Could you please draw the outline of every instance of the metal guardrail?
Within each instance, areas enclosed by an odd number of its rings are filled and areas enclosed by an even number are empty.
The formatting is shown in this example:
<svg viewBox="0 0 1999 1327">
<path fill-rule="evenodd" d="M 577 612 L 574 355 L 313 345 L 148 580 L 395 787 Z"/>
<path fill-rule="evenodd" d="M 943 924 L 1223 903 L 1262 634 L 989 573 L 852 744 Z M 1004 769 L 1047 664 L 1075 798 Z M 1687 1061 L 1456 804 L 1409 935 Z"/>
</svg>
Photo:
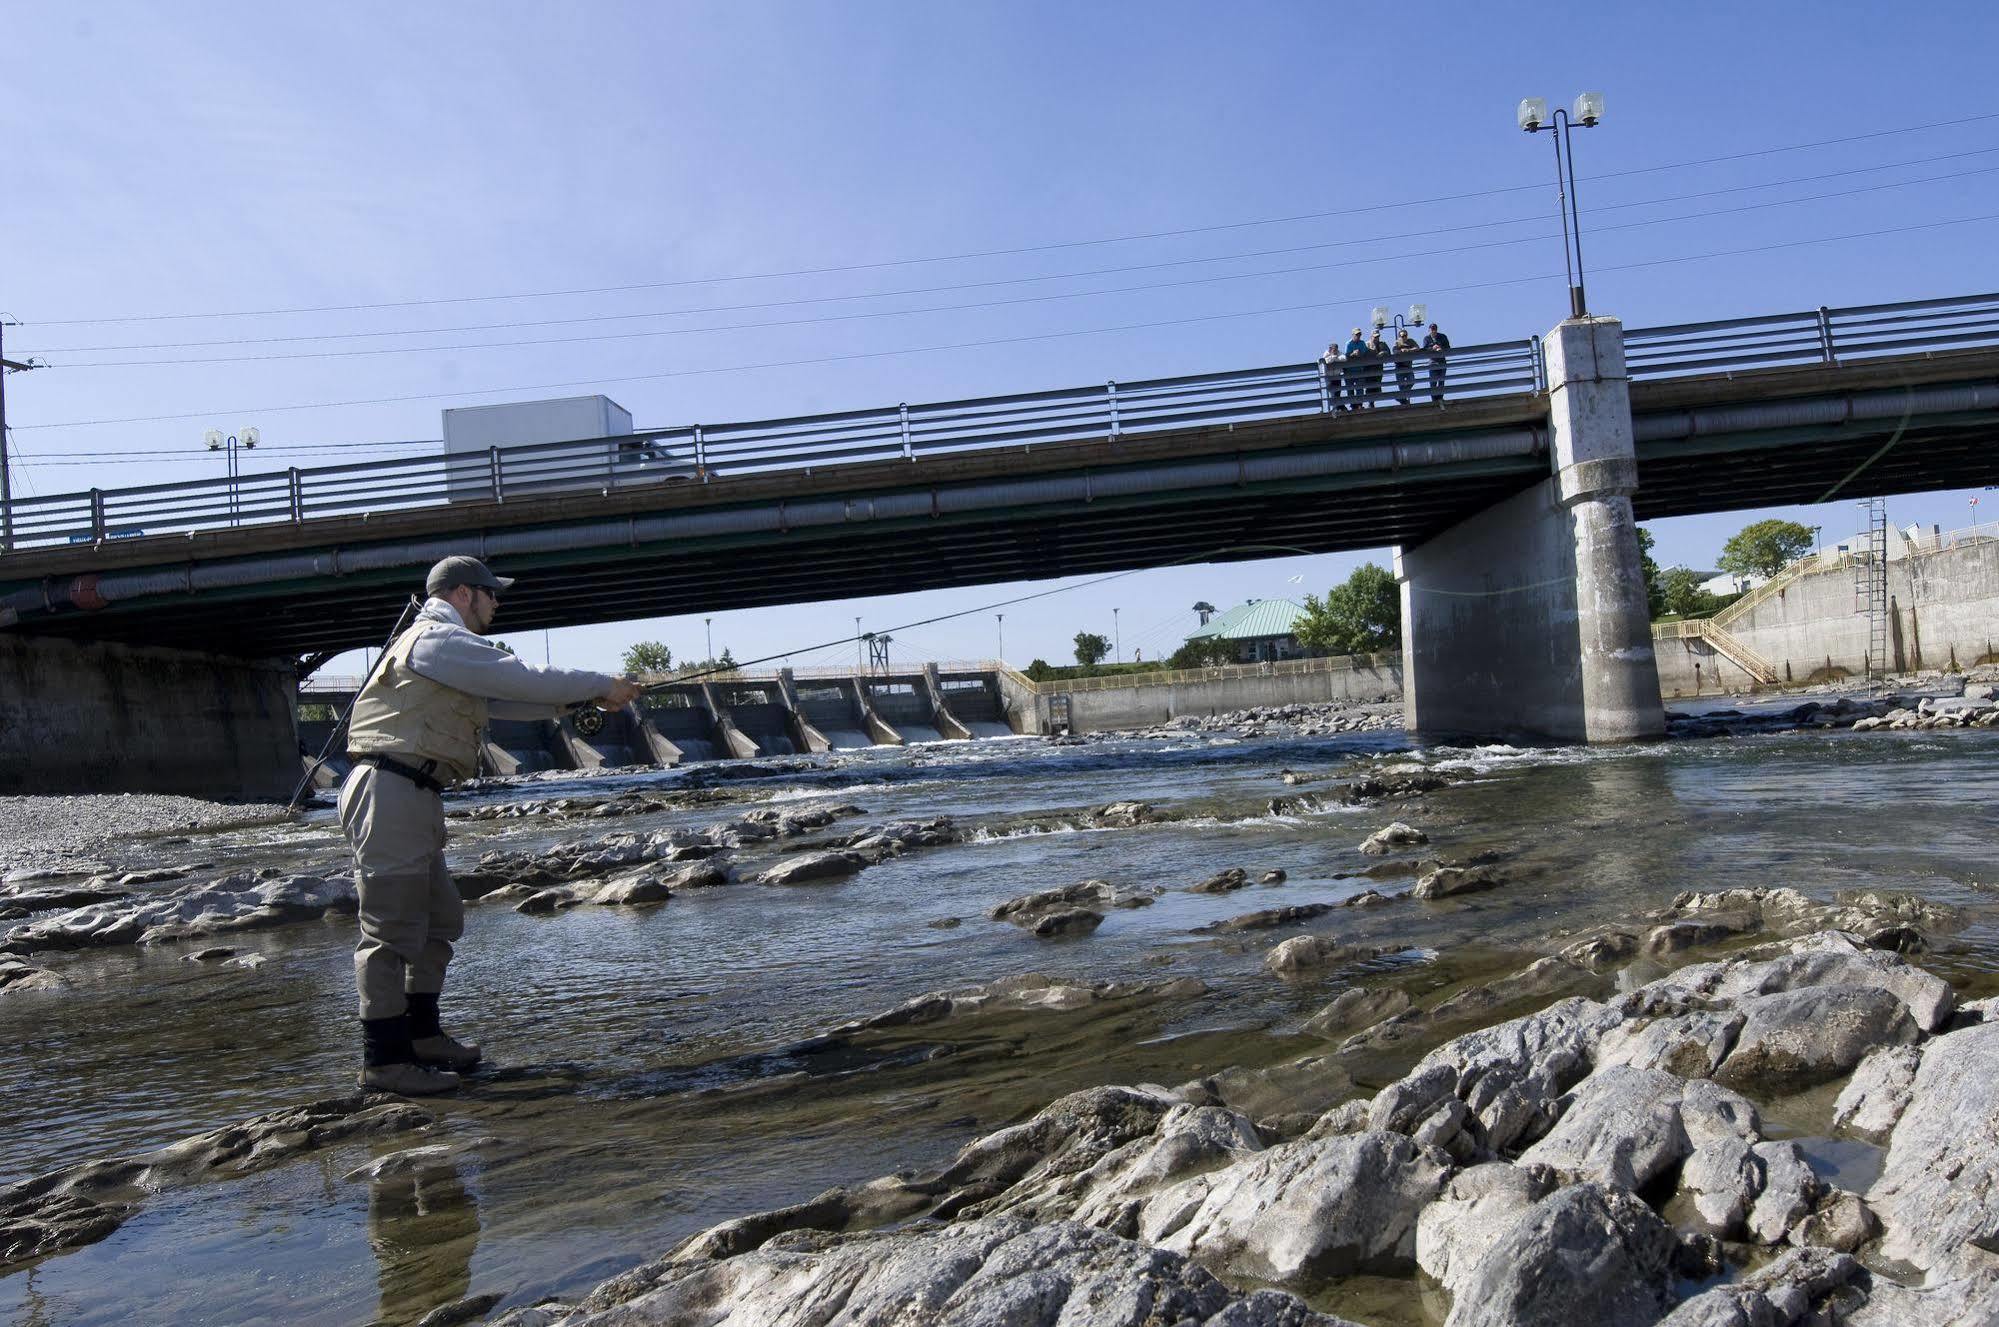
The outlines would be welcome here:
<svg viewBox="0 0 1999 1327">
<path fill-rule="evenodd" d="M 1634 378 L 1652 378 L 1810 363 L 1838 364 L 1868 358 L 1999 343 L 1999 293 L 1862 306 L 1626 330 L 1625 345 L 1628 372 Z"/>
<path fill-rule="evenodd" d="M 1544 385 L 1538 338 L 1453 349 L 1443 359 L 1427 354 L 1341 364 L 1334 374 L 1317 362 L 1202 375 L 729 424 L 684 426 L 605 439 L 492 448 L 476 453 L 440 454 L 14 499 L 6 512 L 6 547 L 46 546 L 434 507 L 459 502 L 517 502 L 866 462 L 922 459 L 939 455 L 1123 436 L 1189 427 L 1404 405 L 1532 391 Z"/>
<path fill-rule="evenodd" d="M 1534 337 L 1455 348 L 1440 363 L 1429 353 L 1329 366 L 1313 363 L 778 419 L 653 430 L 616 438 L 492 448 L 482 452 L 430 455 L 13 499 L 0 514 L 0 548 L 47 546 L 435 507 L 461 502 L 517 502 L 776 472 L 1121 436 L 1194 426 L 1335 413 L 1345 408 L 1418 408 L 1434 400 L 1544 392 L 1547 383 L 1540 339 Z M 1999 295 L 1980 295 L 1626 330 L 1627 360 L 1633 377 L 1660 377 L 1999 344 Z"/>
</svg>

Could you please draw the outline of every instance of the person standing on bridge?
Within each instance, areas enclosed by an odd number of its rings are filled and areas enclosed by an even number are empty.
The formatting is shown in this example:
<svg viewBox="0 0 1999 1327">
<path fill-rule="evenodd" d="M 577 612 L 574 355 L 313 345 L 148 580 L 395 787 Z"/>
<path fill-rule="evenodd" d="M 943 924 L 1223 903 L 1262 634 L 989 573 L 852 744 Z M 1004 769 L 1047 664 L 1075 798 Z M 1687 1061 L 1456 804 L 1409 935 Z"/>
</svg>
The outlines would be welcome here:
<svg viewBox="0 0 1999 1327">
<path fill-rule="evenodd" d="M 535 667 L 482 640 L 512 579 L 496 576 L 474 557 L 454 556 L 436 563 L 426 578 L 427 601 L 415 621 L 389 648 L 353 703 L 347 747 L 354 764 L 338 795 L 339 818 L 354 850 L 361 934 L 354 957 L 365 1053 L 360 1086 L 405 1095 L 431 1095 L 458 1087 L 458 1072 L 479 1063 L 481 1051 L 442 1032 L 439 1006 L 447 966 L 463 927 L 463 903 L 444 861 L 445 831 L 440 795 L 446 786 L 476 773 L 481 733 L 489 716 L 546 720 L 575 703 L 594 700 L 602 708 L 621 709 L 639 696 L 636 682 L 600 673 Z"/>
<path fill-rule="evenodd" d="M 1320 360 L 1321 369 L 1325 385 L 1326 397 L 1333 412 L 1340 412 L 1344 407 L 1344 388 L 1342 376 L 1340 343 L 1335 340 L 1330 342 Z"/>
<path fill-rule="evenodd" d="M 1450 338 L 1441 332 L 1438 325 L 1433 322 L 1428 325 L 1428 332 L 1420 348 L 1431 353 L 1429 364 L 1429 380 L 1432 403 L 1443 402 L 1446 371 L 1446 357 L 1451 348 Z"/>
<path fill-rule="evenodd" d="M 1344 349 L 1344 376 L 1348 401 L 1347 410 L 1352 411 L 1363 408 L 1365 389 L 1366 368 L 1364 362 L 1368 351 L 1361 327 L 1354 327 Z"/>
<path fill-rule="evenodd" d="M 1415 372 L 1413 356 L 1421 349 L 1405 327 L 1398 327 L 1398 334 L 1391 348 L 1395 358 L 1394 367 L 1399 405 L 1406 406 L 1411 403 Z"/>
<path fill-rule="evenodd" d="M 1375 328 L 1366 346 L 1367 360 L 1367 388 L 1370 408 L 1378 405 L 1382 393 L 1383 381 L 1390 352 L 1387 344 L 1383 341 L 1380 328 Z"/>
</svg>

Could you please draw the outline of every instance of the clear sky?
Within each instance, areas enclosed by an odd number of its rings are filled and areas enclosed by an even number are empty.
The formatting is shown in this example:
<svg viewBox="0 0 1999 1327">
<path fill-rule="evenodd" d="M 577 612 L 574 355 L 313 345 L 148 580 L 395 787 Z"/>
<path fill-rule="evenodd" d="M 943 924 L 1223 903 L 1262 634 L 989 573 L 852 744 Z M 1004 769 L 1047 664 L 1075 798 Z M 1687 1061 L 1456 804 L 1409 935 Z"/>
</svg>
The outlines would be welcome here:
<svg viewBox="0 0 1999 1327">
<path fill-rule="evenodd" d="M 258 425 L 273 467 L 393 453 L 439 435 L 441 407 L 603 390 L 649 428 L 1302 361 L 1377 305 L 1423 300 L 1459 344 L 1543 332 L 1566 311 L 1548 142 L 1513 128 L 1516 100 L 1603 91 L 1607 122 L 1577 140 L 1592 308 L 1639 325 L 1990 290 L 1999 284 L 1999 99 L 1990 88 L 1999 12 L 1988 3 L 1633 6 L 1012 3 L 6 5 L 0 20 L 0 309 L 22 320 L 6 344 L 53 366 L 8 381 L 18 492 L 45 493 L 217 473 L 204 430 Z M 1188 605 L 1323 590 L 1368 554 L 1153 570 L 1007 610 L 1007 657 L 1064 659 L 1077 629 L 1121 635 L 1124 655 L 1167 653 L 1194 622 Z M 965 608 L 1039 588 L 1007 586 L 722 614 L 712 636 L 741 658 Z M 603 665 L 633 639 L 662 638 L 682 657 L 705 652 L 698 617 L 552 632 L 556 662 Z M 899 656 L 988 657 L 999 628 L 990 611 L 900 635 Z M 1706 567 L 1746 513 L 1658 522 L 1659 561 Z M 1967 492 L 1893 499 L 1896 522 L 1967 526 Z M 1784 512 L 1833 533 L 1854 525 L 1850 503 Z M 744 366 L 860 354 L 838 363 Z"/>
</svg>

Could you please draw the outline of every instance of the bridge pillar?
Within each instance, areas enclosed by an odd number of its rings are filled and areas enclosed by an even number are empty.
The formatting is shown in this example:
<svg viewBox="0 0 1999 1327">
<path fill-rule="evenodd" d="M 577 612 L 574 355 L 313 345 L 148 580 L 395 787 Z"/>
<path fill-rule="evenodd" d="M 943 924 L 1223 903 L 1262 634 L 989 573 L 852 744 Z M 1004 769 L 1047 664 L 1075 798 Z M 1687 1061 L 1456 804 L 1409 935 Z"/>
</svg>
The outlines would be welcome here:
<svg viewBox="0 0 1999 1327">
<path fill-rule="evenodd" d="M 0 634 L 0 794 L 58 794 L 108 792 L 169 792 L 227 800 L 285 800 L 304 772 L 295 724 L 296 673 L 289 661 L 244 660 L 173 649 Z"/>
<path fill-rule="evenodd" d="M 1621 324 L 1613 318 L 1566 320 L 1547 336 L 1551 477 L 1423 543 L 1395 552 L 1403 616 L 1405 717 L 1410 731 L 1425 739 L 1620 742 L 1662 736 L 1664 719 L 1630 494 L 1636 489 L 1637 469 Z"/>
</svg>

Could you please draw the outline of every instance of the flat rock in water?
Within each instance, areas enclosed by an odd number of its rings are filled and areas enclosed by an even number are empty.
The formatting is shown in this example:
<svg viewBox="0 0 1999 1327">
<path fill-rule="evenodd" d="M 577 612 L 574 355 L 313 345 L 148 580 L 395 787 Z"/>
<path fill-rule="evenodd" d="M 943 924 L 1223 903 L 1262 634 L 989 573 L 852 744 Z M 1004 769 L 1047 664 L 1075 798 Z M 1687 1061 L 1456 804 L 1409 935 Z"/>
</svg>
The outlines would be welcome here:
<svg viewBox="0 0 1999 1327">
<path fill-rule="evenodd" d="M 780 862 L 764 871 L 756 879 L 756 883 L 767 885 L 792 885 L 841 879 L 858 872 L 869 863 L 859 853 L 837 850 L 803 853 Z"/>
<path fill-rule="evenodd" d="M 1397 848 L 1429 843 L 1428 835 L 1400 821 L 1394 822 L 1372 834 L 1359 845 L 1359 851 L 1367 855 L 1385 855 Z"/>
<path fill-rule="evenodd" d="M 1877 1143 L 1886 1141 L 1908 1105 L 1922 1054 L 1917 1046 L 1887 1046 L 1868 1052 L 1834 1103 L 1833 1127 Z"/>
<path fill-rule="evenodd" d="M 1469 867 L 1441 866 L 1422 876 L 1411 890 L 1412 896 L 1423 899 L 1436 899 L 1489 890 L 1497 887 L 1503 882 L 1489 868 L 1481 866 Z"/>
<path fill-rule="evenodd" d="M 1196 928 L 1197 932 L 1220 932 L 1231 933 L 1270 929 L 1299 924 L 1337 910 L 1340 905 L 1320 903 L 1271 908 L 1243 914 Z"/>
<path fill-rule="evenodd" d="M 1230 868 L 1213 875 L 1194 885 L 1189 887 L 1189 892 L 1197 893 L 1216 894 L 1232 892 L 1246 887 L 1249 883 L 1246 871 L 1240 868 Z"/>
<path fill-rule="evenodd" d="M 435 1121 L 431 1113 L 390 1097 L 371 1094 L 325 1100 L 274 1112 L 130 1158 L 89 1161 L 0 1189 L 0 1267 L 95 1242 L 115 1231 L 146 1197 L 208 1178 L 247 1175 L 349 1138 L 397 1133 L 426 1127 Z"/>
<path fill-rule="evenodd" d="M 1273 947 L 1266 956 L 1265 965 L 1268 970 L 1281 976 L 1294 975 L 1333 964 L 1355 956 L 1355 950 L 1328 937 L 1311 935 L 1291 937 Z"/>
<path fill-rule="evenodd" d="M 1083 908 L 1073 908 L 1043 914 L 1030 928 L 1036 937 L 1051 938 L 1089 934 L 1099 927 L 1105 918 L 1103 914 Z"/>
</svg>

